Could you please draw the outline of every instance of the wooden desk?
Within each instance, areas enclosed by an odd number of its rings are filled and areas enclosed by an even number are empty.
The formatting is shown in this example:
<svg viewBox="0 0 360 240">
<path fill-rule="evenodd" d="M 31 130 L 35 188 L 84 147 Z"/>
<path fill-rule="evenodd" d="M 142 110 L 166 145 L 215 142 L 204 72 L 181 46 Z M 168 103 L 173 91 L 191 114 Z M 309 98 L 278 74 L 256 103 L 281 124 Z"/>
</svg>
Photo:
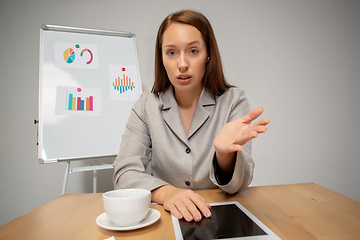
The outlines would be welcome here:
<svg viewBox="0 0 360 240">
<path fill-rule="evenodd" d="M 198 193 L 210 202 L 237 201 L 246 208 L 283 240 L 291 239 L 298 240 L 326 239 L 337 240 L 350 240 L 360 239 L 360 202 L 351 199 L 314 184 L 308 184 L 299 184 L 272 186 L 251 187 L 240 194 L 228 195 L 219 190 L 199 190 Z M 132 231 L 122 232 L 110 231 L 100 228 L 96 223 L 97 216 L 104 212 L 102 204 L 102 193 L 90 193 L 88 194 L 66 194 L 0 227 L 0 239 L 34 239 L 39 240 L 44 239 L 48 240 L 59 239 L 106 239 L 113 236 L 117 239 L 164 239 L 168 240 L 175 238 L 170 214 L 159 205 L 151 206 L 161 212 L 161 217 L 158 222 L 145 228 Z"/>
</svg>

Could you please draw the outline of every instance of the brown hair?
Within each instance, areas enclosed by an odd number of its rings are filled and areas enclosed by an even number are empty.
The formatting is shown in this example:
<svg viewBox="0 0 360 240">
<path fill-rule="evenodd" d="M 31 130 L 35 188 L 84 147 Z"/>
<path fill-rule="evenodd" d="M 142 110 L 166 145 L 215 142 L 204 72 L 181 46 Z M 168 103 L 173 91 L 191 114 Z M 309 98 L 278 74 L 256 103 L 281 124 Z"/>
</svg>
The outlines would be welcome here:
<svg viewBox="0 0 360 240">
<path fill-rule="evenodd" d="M 227 83 L 223 71 L 220 54 L 213 30 L 209 21 L 204 15 L 198 12 L 190 10 L 185 10 L 176 12 L 166 17 L 159 28 L 156 41 L 155 56 L 155 80 L 152 88 L 152 92 L 157 94 L 166 90 L 171 84 L 162 61 L 162 47 L 163 35 L 168 26 L 174 22 L 186 24 L 196 27 L 201 33 L 207 49 L 207 53 L 210 58 L 206 65 L 206 67 L 203 82 L 204 87 L 209 91 L 219 95 L 223 94 L 228 89 L 232 86 Z"/>
</svg>

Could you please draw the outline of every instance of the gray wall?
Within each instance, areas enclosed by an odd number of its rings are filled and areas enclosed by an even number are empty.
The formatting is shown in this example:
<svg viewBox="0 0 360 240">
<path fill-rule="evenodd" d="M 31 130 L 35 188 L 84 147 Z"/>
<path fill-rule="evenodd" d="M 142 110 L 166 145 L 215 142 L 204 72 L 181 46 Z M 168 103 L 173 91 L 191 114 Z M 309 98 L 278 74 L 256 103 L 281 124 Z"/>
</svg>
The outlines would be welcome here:
<svg viewBox="0 0 360 240">
<path fill-rule="evenodd" d="M 136 32 L 143 88 L 146 92 L 151 89 L 153 78 L 154 43 L 157 29 L 161 21 L 168 13 L 185 8 L 197 9 L 205 14 L 213 25 L 222 55 L 225 71 L 229 82 L 246 90 L 252 108 L 260 106 L 265 108 L 265 116 L 271 118 L 268 133 L 259 137 L 253 144 L 253 156 L 256 163 L 255 176 L 252 185 L 264 185 L 313 182 L 359 201 L 360 165 L 359 157 L 360 129 L 359 98 L 360 82 L 360 2 L 345 0 L 261 0 L 251 1 L 237 0 L 225 1 L 205 0 L 189 1 L 107 0 L 103 1 L 69 0 L 0 0 L 0 50 L 1 56 L 0 73 L 0 140 L 0 226 L 5 223 L 55 198 L 60 195 L 65 167 L 65 163 L 39 164 L 37 159 L 36 128 L 33 122 L 38 113 L 38 81 L 39 29 L 43 23 L 62 25 Z M 70 174 L 68 192 L 92 192 L 92 176 L 90 172 Z M 112 169 L 99 172 L 99 192 L 112 189 L 111 177 Z"/>
</svg>

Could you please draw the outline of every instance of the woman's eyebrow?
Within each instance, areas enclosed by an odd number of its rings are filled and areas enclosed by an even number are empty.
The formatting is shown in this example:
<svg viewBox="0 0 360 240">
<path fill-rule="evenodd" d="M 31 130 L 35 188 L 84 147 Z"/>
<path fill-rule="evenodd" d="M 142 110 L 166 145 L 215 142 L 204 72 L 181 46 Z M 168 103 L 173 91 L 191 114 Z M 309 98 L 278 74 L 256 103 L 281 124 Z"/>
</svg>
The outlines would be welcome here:
<svg viewBox="0 0 360 240">
<path fill-rule="evenodd" d="M 176 46 L 172 44 L 168 44 L 163 46 L 164 48 L 169 47 L 176 47 Z"/>
<path fill-rule="evenodd" d="M 188 46 L 194 44 L 200 44 L 200 41 L 196 41 L 198 40 L 194 41 L 193 41 L 187 44 Z M 166 45 L 162 46 L 164 47 L 176 47 L 176 45 L 172 44 L 168 44 Z"/>
<path fill-rule="evenodd" d="M 200 43 L 200 41 L 196 40 L 196 41 L 191 42 L 187 45 L 197 44 L 195 43 Z"/>
</svg>

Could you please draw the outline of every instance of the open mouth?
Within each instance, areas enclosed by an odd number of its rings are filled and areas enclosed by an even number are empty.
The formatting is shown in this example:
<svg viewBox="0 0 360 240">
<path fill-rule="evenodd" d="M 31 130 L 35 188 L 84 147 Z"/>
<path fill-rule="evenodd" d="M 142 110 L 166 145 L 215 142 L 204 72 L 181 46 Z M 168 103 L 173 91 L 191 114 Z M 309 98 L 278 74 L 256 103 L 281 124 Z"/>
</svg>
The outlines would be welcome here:
<svg viewBox="0 0 360 240">
<path fill-rule="evenodd" d="M 191 75 L 185 74 L 181 74 L 177 76 L 177 79 L 182 80 L 186 80 L 192 77 Z"/>
</svg>

